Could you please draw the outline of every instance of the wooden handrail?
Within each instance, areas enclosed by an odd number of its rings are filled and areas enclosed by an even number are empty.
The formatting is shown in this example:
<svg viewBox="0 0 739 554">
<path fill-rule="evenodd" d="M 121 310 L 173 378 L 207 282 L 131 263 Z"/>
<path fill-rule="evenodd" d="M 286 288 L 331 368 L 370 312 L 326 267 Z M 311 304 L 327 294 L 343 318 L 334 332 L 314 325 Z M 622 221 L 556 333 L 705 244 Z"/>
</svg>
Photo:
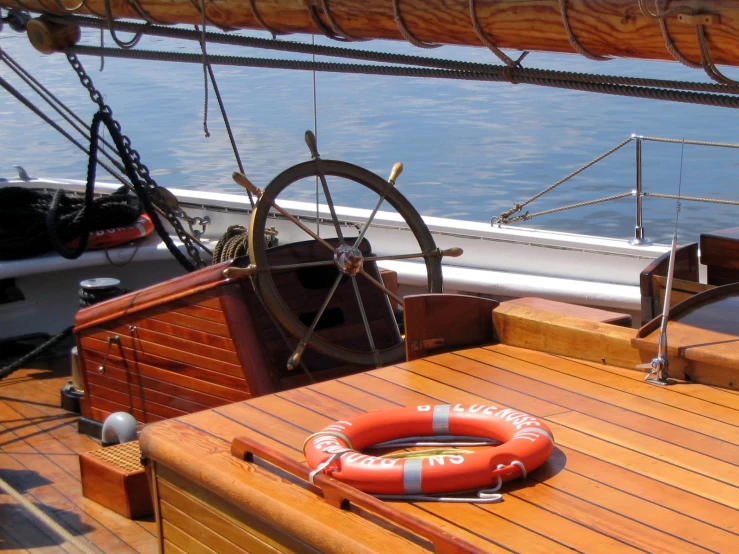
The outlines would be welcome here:
<svg viewBox="0 0 739 554">
<path fill-rule="evenodd" d="M 326 475 L 320 473 L 314 476 L 313 484 L 318 487 L 329 504 L 340 509 L 347 509 L 349 503 L 419 536 L 432 543 L 437 554 L 461 554 L 465 553 L 484 554 L 485 551 L 426 522 L 394 508 L 387 503 Z M 233 438 L 231 449 L 232 455 L 247 462 L 253 462 L 255 456 L 280 470 L 309 483 L 310 468 L 245 436 Z"/>
</svg>

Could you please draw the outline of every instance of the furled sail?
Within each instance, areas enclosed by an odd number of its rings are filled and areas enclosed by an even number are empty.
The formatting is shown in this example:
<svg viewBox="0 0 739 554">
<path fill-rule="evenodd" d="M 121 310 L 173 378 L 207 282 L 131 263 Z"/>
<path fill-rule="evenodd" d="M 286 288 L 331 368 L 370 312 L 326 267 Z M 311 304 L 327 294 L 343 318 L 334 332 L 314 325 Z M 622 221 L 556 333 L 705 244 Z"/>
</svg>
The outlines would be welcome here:
<svg viewBox="0 0 739 554">
<path fill-rule="evenodd" d="M 679 59 L 699 65 L 716 64 L 739 65 L 739 2 L 734 0 L 480 0 L 0 0 L 0 7 L 15 8 L 21 6 L 32 12 L 89 14 L 104 18 L 108 12 L 112 18 L 142 19 L 161 24 L 203 24 L 203 8 L 208 25 L 229 29 L 264 29 L 274 34 L 291 33 L 324 34 L 342 40 L 380 39 L 407 40 L 419 46 L 438 44 L 474 45 L 532 51 L 575 52 L 592 58 L 623 57 L 663 60 Z"/>
</svg>

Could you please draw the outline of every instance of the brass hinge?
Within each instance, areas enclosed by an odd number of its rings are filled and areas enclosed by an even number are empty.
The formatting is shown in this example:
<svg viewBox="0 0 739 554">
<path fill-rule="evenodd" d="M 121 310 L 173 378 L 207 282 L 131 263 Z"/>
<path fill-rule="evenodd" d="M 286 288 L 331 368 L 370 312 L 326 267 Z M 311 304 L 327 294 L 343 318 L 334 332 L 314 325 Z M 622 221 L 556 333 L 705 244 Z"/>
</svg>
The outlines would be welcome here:
<svg viewBox="0 0 739 554">
<path fill-rule="evenodd" d="M 418 340 L 414 340 L 410 341 L 410 347 L 411 351 L 416 351 L 425 350 L 441 346 L 444 344 L 444 338 L 434 338 L 432 339 Z"/>
</svg>

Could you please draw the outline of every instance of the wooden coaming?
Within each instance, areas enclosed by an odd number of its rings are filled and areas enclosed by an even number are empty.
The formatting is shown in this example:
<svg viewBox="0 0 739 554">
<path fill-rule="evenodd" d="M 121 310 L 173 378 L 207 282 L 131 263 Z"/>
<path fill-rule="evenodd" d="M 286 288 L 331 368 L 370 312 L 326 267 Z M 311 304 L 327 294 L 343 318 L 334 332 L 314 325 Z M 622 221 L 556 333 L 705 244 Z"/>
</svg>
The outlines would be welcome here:
<svg viewBox="0 0 739 554">
<path fill-rule="evenodd" d="M 476 3 L 476 17 L 487 38 L 500 48 L 575 53 L 570 37 L 593 55 L 652 59 L 673 61 L 657 20 L 642 13 L 637 0 L 572 0 L 562 3 L 558 0 L 497 0 Z M 254 0 L 252 10 L 247 0 L 215 0 L 208 3 L 206 11 L 210 24 L 226 28 L 247 28 L 277 32 L 318 33 L 331 32 L 333 22 L 345 33 L 354 38 L 406 40 L 395 19 L 394 3 L 390 0 L 330 0 L 330 15 L 323 13 L 323 3 L 265 0 Z M 469 0 L 402 0 L 397 3 L 399 16 L 410 34 L 419 40 L 432 43 L 482 45 L 473 27 Z M 734 39 L 739 33 L 739 9 L 734 0 L 692 0 L 686 4 L 698 13 L 713 15 L 716 24 L 706 26 L 706 34 L 712 61 L 718 64 L 739 64 L 739 43 Z M 168 0 L 141 0 L 139 8 L 127 2 L 110 2 L 109 8 L 114 18 L 141 19 L 140 8 L 161 23 L 201 24 L 203 17 L 198 7 L 189 2 L 172 3 Z M 677 51 L 696 64 L 702 60 L 694 23 L 681 23 L 676 12 L 664 19 L 667 32 Z M 23 0 L 23 6 L 34 11 L 66 14 L 64 6 L 43 0 Z M 105 17 L 106 5 L 104 0 L 88 0 L 71 11 Z M 16 0 L 0 0 L 0 5 L 8 8 L 17 7 Z M 324 31 L 317 27 L 308 6 L 323 25 Z M 563 15 L 571 28 L 572 38 L 566 32 Z M 655 11 L 654 2 L 647 1 L 649 10 Z M 661 6 L 660 14 L 674 5 Z"/>
<path fill-rule="evenodd" d="M 127 411 L 144 424 L 311 382 L 301 370 L 289 372 L 285 364 L 299 341 L 279 328 L 274 317 L 266 311 L 249 280 L 245 278 L 225 278 L 222 273 L 228 266 L 245 267 L 249 258 L 242 257 L 80 310 L 76 318 L 76 331 L 85 395 L 82 405 L 83 416 L 99 421 L 116 411 Z M 314 334 L 337 345 L 369 352 L 369 344 L 352 284 L 346 277 L 336 290 Z M 308 327 L 327 295 L 338 270 L 332 266 L 273 273 L 273 279 L 286 304 Z M 367 280 L 360 277 L 357 283 L 376 347 L 381 350 L 400 344 L 401 338 L 386 295 Z M 313 240 L 269 249 L 269 265 L 278 266 L 330 258 L 330 251 Z M 364 369 L 349 366 L 309 351 L 302 358 L 317 381 Z M 375 263 L 367 263 L 363 268 L 377 279 L 381 278 Z M 372 251 L 366 240 L 359 246 L 367 256 Z"/>
<path fill-rule="evenodd" d="M 663 305 L 665 281 L 668 271 L 670 256 L 670 252 L 666 252 L 649 264 L 640 274 L 641 316 L 642 325 L 662 313 Z M 673 305 L 695 292 L 694 288 L 699 286 L 699 270 L 698 243 L 693 243 L 676 248 L 673 292 L 674 296 Z"/>
<path fill-rule="evenodd" d="M 269 512 L 260 501 L 260 494 L 272 495 L 273 507 L 293 506 L 297 498 L 311 499 L 316 489 L 291 480 L 260 462 L 242 462 L 228 454 L 234 437 L 245 436 L 300 463 L 304 463 L 301 447 L 307 436 L 334 421 L 368 411 L 399 406 L 434 403 L 478 403 L 508 406 L 543 418 L 554 432 L 556 447 L 551 459 L 525 481 L 504 485 L 504 502 L 492 505 L 394 502 L 390 508 L 436 526 L 484 552 L 735 552 L 739 544 L 739 401 L 737 393 L 689 383 L 663 388 L 645 384 L 640 373 L 501 344 L 448 353 L 213 409 L 147 427 L 142 436 L 142 450 L 160 466 L 245 510 L 259 510 L 267 522 L 290 529 L 312 547 L 325 538 L 320 522 L 332 521 L 330 551 L 346 551 L 354 544 L 345 537 L 361 514 L 321 505 L 318 523 L 308 518 L 293 529 L 293 517 L 304 517 L 289 510 Z M 378 545 L 378 537 L 387 536 L 387 526 L 378 526 L 369 534 L 350 534 L 366 551 L 387 552 L 389 548 Z M 410 540 L 407 534 L 398 530 L 397 540 Z"/>
<path fill-rule="evenodd" d="M 701 234 L 700 240 L 701 262 L 707 266 L 707 283 L 713 285 L 725 285 L 739 281 L 739 227 Z"/>
</svg>

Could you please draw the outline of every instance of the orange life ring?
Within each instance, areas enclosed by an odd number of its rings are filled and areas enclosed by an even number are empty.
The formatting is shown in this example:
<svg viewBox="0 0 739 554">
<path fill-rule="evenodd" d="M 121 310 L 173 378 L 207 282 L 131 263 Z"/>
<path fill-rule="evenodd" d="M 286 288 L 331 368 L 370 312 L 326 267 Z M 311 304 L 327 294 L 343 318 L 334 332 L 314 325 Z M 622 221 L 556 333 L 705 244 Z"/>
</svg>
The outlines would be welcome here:
<svg viewBox="0 0 739 554">
<path fill-rule="evenodd" d="M 445 493 L 479 489 L 522 477 L 542 465 L 551 454 L 554 444 L 553 434 L 544 423 L 534 416 L 509 408 L 480 404 L 466 405 L 450 404 L 400 408 L 368 413 L 339 421 L 308 437 L 303 448 L 308 465 L 358 489 L 369 493 L 385 495 L 411 495 Z M 371 456 L 361 453 L 361 449 L 384 442 L 412 436 L 428 437 L 441 435 L 470 436 L 499 440 L 501 445 L 481 448 L 471 453 L 442 457 L 430 457 L 422 459 L 400 459 Z"/>
<path fill-rule="evenodd" d="M 87 249 L 92 250 L 110 248 L 136 240 L 150 235 L 154 229 L 153 223 L 147 213 L 142 213 L 135 222 L 127 226 L 95 231 L 91 231 L 89 234 Z M 75 248 L 78 242 L 78 238 L 66 244 L 69 248 Z"/>
</svg>

